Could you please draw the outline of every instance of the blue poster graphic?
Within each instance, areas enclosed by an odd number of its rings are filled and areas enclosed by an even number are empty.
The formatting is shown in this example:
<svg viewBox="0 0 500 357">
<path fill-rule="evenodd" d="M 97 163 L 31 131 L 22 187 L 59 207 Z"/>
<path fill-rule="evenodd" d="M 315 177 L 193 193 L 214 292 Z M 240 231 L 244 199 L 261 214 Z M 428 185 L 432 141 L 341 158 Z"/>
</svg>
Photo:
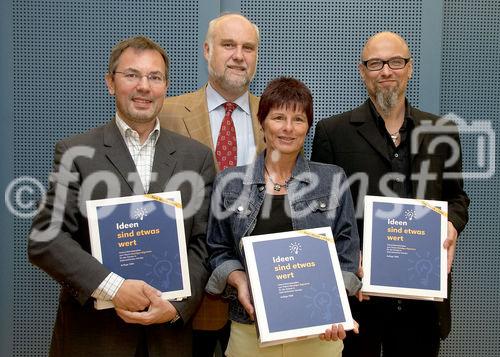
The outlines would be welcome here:
<svg viewBox="0 0 500 357">
<path fill-rule="evenodd" d="M 328 246 L 325 241 L 307 236 L 300 236 L 287 239 L 279 239 L 252 243 L 268 322 L 269 332 L 275 332 L 340 322 L 345 320 Z"/>
<path fill-rule="evenodd" d="M 382 202 L 374 202 L 372 214 L 372 239 L 371 272 L 371 284 L 385 286 L 433 290 L 440 291 L 440 285 L 441 218 L 440 214 L 424 206 L 409 204 L 398 204 Z"/>
<path fill-rule="evenodd" d="M 140 279 L 163 292 L 175 291 L 183 289 L 180 258 L 174 207 L 154 200 L 144 202 L 128 203 L 97 207 L 97 212 L 102 258 L 103 264 L 112 271 L 127 279 Z"/>
</svg>

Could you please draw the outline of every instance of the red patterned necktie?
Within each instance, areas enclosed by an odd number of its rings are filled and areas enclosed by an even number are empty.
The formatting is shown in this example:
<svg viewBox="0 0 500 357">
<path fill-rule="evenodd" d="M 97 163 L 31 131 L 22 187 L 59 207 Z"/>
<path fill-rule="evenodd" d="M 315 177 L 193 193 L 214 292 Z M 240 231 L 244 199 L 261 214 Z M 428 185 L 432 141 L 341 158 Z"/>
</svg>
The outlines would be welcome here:
<svg viewBox="0 0 500 357">
<path fill-rule="evenodd" d="M 237 160 L 237 153 L 236 130 L 231 115 L 234 110 L 237 106 L 235 103 L 227 102 L 224 105 L 225 111 L 225 115 L 222 122 L 216 146 L 216 158 L 219 169 L 221 171 L 228 167 L 236 166 Z"/>
</svg>

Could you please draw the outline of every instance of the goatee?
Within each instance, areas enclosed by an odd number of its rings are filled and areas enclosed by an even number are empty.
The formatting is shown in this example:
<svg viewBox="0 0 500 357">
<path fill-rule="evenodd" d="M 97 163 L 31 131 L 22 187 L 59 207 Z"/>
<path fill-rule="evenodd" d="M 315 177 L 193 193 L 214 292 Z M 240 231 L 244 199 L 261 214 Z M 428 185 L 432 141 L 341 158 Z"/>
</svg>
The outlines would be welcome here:
<svg viewBox="0 0 500 357">
<path fill-rule="evenodd" d="M 380 109 L 382 110 L 383 114 L 389 114 L 396 105 L 398 101 L 398 94 L 396 90 L 390 90 L 386 91 L 378 90 L 376 93 L 376 99 Z"/>
<path fill-rule="evenodd" d="M 244 90 L 250 82 L 252 78 L 243 77 L 236 79 L 232 79 L 227 76 L 225 72 L 221 74 L 221 73 L 216 72 L 214 68 L 210 64 L 208 67 L 209 78 L 210 77 L 214 78 L 216 82 L 220 85 L 220 87 L 229 92 L 236 92 Z"/>
</svg>

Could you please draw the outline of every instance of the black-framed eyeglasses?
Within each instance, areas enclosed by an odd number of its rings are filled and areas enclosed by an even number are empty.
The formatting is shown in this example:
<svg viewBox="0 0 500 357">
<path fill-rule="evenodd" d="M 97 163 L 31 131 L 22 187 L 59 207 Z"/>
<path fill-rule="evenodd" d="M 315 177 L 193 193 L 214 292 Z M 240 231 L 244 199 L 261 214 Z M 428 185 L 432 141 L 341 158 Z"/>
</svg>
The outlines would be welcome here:
<svg viewBox="0 0 500 357">
<path fill-rule="evenodd" d="M 399 69 L 403 69 L 406 65 L 411 59 L 411 57 L 407 58 L 398 57 L 394 57 L 387 60 L 384 60 L 376 58 L 367 60 L 362 62 L 369 71 L 378 71 L 382 69 L 385 64 L 388 64 L 389 68 L 395 70 Z"/>
<path fill-rule="evenodd" d="M 159 73 L 151 73 L 144 75 L 138 72 L 130 71 L 125 72 L 119 71 L 114 71 L 113 74 L 117 73 L 123 75 L 124 79 L 130 83 L 134 84 L 138 84 L 143 77 L 146 77 L 151 85 L 157 86 L 164 85 L 166 80 L 165 76 L 163 74 Z"/>
</svg>

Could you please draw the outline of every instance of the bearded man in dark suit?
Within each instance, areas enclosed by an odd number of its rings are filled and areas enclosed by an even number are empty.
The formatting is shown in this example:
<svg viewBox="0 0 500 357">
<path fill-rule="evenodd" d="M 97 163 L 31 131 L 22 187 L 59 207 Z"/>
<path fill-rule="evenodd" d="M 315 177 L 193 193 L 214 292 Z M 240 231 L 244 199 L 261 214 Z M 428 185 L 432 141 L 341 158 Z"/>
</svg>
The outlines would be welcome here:
<svg viewBox="0 0 500 357">
<path fill-rule="evenodd" d="M 408 82 L 412 75 L 413 65 L 409 49 L 403 38 L 395 33 L 381 32 L 368 39 L 362 51 L 359 70 L 370 98 L 359 107 L 336 116 L 320 121 L 316 127 L 311 160 L 340 165 L 351 179 L 351 189 L 357 212 L 361 212 L 365 195 L 392 196 L 441 200 L 448 201 L 448 233 L 443 247 L 447 250 L 449 273 L 451 269 L 458 236 L 467 223 L 469 199 L 463 189 L 461 154 L 458 132 L 454 123 L 445 123 L 436 116 L 419 110 L 411 106 L 405 95 Z M 438 356 L 440 343 L 449 333 L 451 321 L 449 299 L 442 302 L 407 300 L 391 298 L 372 297 L 365 301 L 350 300 L 354 317 L 360 324 L 359 335 L 349 335 L 344 342 L 344 356 L 379 356 L 383 349 L 383 357 L 408 356 Z M 358 219 L 359 233 L 363 232 L 363 219 Z M 451 284 L 451 276 L 449 276 L 449 293 Z M 362 266 L 358 273 L 362 276 Z M 437 132 L 431 128 L 439 128 Z"/>
</svg>

